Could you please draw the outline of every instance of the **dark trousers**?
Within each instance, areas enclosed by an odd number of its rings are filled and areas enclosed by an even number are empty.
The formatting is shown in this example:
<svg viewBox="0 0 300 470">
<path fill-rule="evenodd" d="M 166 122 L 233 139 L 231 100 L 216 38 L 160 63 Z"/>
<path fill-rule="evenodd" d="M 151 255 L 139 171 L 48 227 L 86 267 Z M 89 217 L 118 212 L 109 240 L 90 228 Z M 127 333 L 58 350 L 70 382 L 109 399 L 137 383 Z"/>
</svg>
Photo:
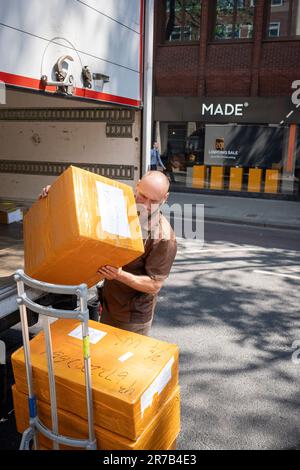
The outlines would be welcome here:
<svg viewBox="0 0 300 470">
<path fill-rule="evenodd" d="M 141 324 L 121 322 L 110 317 L 110 316 L 104 309 L 101 314 L 100 321 L 100 322 L 114 327 L 132 332 L 146 336 L 149 336 L 150 334 L 151 327 L 152 323 L 152 318 L 149 322 Z"/>
</svg>

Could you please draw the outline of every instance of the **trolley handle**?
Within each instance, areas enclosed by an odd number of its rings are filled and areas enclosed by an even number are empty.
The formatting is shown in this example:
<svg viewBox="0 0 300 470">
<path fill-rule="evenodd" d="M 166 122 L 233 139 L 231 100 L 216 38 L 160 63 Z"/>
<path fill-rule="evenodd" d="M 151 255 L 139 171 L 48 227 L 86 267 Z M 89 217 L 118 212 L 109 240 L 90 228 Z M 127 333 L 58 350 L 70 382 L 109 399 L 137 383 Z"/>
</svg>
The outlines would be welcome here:
<svg viewBox="0 0 300 470">
<path fill-rule="evenodd" d="M 67 310 L 56 309 L 38 304 L 34 302 L 27 297 L 26 293 L 16 297 L 18 298 L 16 300 L 19 306 L 24 304 L 31 310 L 39 314 L 53 317 L 59 319 L 65 318 L 66 319 L 78 319 L 82 321 L 89 317 L 89 312 L 87 308 L 85 311 L 75 310 L 71 311 Z"/>
<path fill-rule="evenodd" d="M 59 294 L 63 294 L 78 295 L 79 297 L 83 297 L 87 294 L 88 290 L 86 284 L 75 285 L 66 285 L 62 286 L 44 282 L 33 279 L 27 276 L 22 269 L 17 270 L 14 276 L 14 280 L 17 282 L 22 281 L 25 285 L 35 289 L 41 290 L 50 293 Z"/>
</svg>

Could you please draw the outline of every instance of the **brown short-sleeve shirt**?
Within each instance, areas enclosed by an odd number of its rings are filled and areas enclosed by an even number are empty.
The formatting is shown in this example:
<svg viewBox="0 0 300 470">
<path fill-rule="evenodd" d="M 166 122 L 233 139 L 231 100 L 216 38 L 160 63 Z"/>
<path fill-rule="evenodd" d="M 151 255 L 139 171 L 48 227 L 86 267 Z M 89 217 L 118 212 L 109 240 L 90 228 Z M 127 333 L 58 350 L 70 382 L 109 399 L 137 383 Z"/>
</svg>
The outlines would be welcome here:
<svg viewBox="0 0 300 470">
<path fill-rule="evenodd" d="M 144 242 L 145 251 L 143 255 L 127 265 L 123 267 L 123 270 L 135 275 L 146 275 L 155 280 L 163 281 L 168 277 L 174 260 L 176 255 L 177 247 L 175 235 L 170 225 L 163 215 L 159 213 L 159 219 L 155 230 L 148 234 L 147 238 Z M 151 321 L 158 296 L 137 291 L 126 285 L 118 281 L 114 281 L 105 280 L 103 291 L 103 307 L 104 313 L 114 320 L 127 323 L 145 323 Z"/>
</svg>

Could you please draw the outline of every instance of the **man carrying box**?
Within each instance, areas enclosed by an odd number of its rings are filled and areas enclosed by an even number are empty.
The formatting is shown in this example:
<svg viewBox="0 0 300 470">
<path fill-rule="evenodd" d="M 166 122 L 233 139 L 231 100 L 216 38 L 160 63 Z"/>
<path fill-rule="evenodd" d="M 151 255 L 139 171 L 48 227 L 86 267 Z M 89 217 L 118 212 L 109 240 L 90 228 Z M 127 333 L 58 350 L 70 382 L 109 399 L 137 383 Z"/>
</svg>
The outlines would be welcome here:
<svg viewBox="0 0 300 470">
<path fill-rule="evenodd" d="M 101 317 L 101 322 L 112 326 L 141 334 L 148 335 L 150 331 L 157 299 L 157 295 L 169 273 L 176 255 L 177 248 L 175 235 L 170 225 L 160 211 L 160 207 L 168 199 L 169 181 L 164 174 L 158 171 L 150 171 L 144 175 L 137 185 L 135 191 L 135 198 L 138 208 L 143 234 L 145 253 L 135 260 L 122 268 L 116 268 L 112 266 L 100 266 L 98 272 L 105 280 L 102 291 L 103 299 L 103 307 Z M 48 185 L 42 192 L 40 197 L 46 197 L 50 188 Z"/>
</svg>

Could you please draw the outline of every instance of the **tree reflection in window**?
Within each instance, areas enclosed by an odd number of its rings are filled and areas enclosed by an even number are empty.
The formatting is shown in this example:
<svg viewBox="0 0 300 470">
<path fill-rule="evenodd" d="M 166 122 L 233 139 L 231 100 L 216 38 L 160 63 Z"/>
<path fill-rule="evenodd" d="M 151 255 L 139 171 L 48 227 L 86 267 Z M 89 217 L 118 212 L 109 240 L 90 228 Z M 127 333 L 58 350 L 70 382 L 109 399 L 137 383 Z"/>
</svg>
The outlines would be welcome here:
<svg viewBox="0 0 300 470">
<path fill-rule="evenodd" d="M 255 6 L 255 0 L 217 0 L 216 5 L 216 20 L 214 34 L 214 39 L 220 40 L 233 39 L 251 39 L 253 36 L 253 30 Z"/>
<path fill-rule="evenodd" d="M 166 0 L 166 41 L 195 41 L 199 40 L 200 34 L 201 0 Z"/>
</svg>

